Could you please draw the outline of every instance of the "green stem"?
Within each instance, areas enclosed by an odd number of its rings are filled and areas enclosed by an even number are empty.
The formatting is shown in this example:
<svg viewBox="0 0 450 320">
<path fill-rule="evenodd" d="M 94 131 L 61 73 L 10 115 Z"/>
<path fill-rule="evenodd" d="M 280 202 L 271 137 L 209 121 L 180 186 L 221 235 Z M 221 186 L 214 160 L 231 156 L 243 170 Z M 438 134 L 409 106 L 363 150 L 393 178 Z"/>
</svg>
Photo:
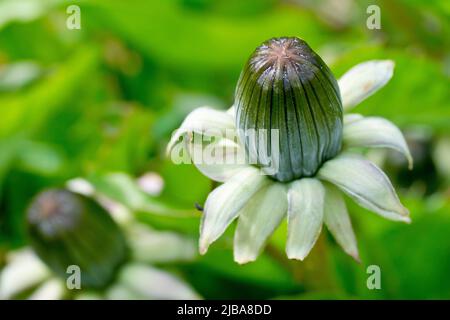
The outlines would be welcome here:
<svg viewBox="0 0 450 320">
<path fill-rule="evenodd" d="M 304 262 L 296 262 L 296 266 L 301 270 L 300 274 L 303 278 L 303 282 L 308 292 L 313 292 L 317 291 L 324 292 L 336 292 L 338 288 L 334 273 L 330 265 L 330 258 L 327 249 L 326 237 L 323 233 L 317 241 L 310 255 L 306 258 Z"/>
</svg>

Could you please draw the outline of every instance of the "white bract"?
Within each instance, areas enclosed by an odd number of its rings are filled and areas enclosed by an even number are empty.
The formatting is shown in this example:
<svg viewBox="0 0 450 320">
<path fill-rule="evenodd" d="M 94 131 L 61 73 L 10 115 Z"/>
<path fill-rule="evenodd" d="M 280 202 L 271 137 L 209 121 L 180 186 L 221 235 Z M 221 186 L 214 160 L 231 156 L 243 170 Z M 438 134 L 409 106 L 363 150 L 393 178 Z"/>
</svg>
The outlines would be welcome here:
<svg viewBox="0 0 450 320">
<path fill-rule="evenodd" d="M 412 158 L 402 133 L 395 125 L 385 119 L 377 117 L 364 117 L 358 114 L 344 114 L 343 147 L 337 156 L 325 162 L 313 177 L 301 178 L 288 183 L 280 182 L 270 178 L 254 165 L 234 165 L 204 164 L 194 162 L 201 172 L 213 180 L 223 183 L 208 196 L 204 210 L 200 232 L 200 253 L 205 254 L 210 244 L 219 238 L 234 219 L 238 219 L 234 242 L 234 259 L 239 263 L 246 263 L 255 260 L 269 237 L 287 215 L 288 227 L 286 253 L 289 258 L 303 260 L 309 253 L 319 236 L 324 222 L 336 241 L 346 253 L 359 260 L 357 244 L 345 203 L 342 194 L 346 194 L 360 205 L 390 220 L 406 222 L 410 222 L 409 212 L 401 203 L 390 181 L 381 169 L 358 153 L 351 153 L 356 148 L 389 148 L 401 152 L 412 168 Z M 374 93 L 386 84 L 392 76 L 394 65 L 392 60 L 364 62 L 352 68 L 338 81 L 344 109 L 347 110 Z M 206 107 L 202 107 L 192 112 L 185 120 L 169 143 L 168 151 L 170 154 L 176 145 L 184 143 L 188 153 L 197 148 L 205 148 L 204 144 L 194 145 L 193 134 L 208 135 L 208 132 L 222 132 L 234 127 L 234 107 L 222 112 Z M 238 143 L 231 148 L 231 152 L 242 153 L 243 146 Z M 220 135 L 215 135 L 213 143 L 226 145 L 231 142 L 221 141 Z"/>
<path fill-rule="evenodd" d="M 129 243 L 132 255 L 132 260 L 124 265 L 118 272 L 117 279 L 104 290 L 97 290 L 81 288 L 69 289 L 65 280 L 56 276 L 36 254 L 28 247 L 7 254 L 6 265 L 0 273 L 0 300 L 11 299 L 48 300 L 56 300 L 67 299 L 72 293 L 75 299 L 117 300 L 132 299 L 142 300 L 159 299 L 181 299 L 192 300 L 201 298 L 184 280 L 169 272 L 153 267 L 148 263 L 156 263 L 189 260 L 195 256 L 193 249 L 194 245 L 177 234 L 169 232 L 156 232 L 138 224 L 128 225 Z M 161 245 L 165 245 L 165 250 L 161 254 Z M 84 269 L 80 268 L 81 277 Z M 67 272 L 68 280 L 71 273 Z"/>
</svg>

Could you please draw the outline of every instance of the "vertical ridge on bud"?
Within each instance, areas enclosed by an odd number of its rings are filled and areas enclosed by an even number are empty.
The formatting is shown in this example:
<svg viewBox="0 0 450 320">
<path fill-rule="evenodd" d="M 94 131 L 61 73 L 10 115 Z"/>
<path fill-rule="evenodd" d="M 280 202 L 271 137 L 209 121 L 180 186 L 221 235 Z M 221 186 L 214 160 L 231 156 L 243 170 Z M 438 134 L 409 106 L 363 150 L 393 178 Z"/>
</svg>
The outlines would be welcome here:
<svg viewBox="0 0 450 320">
<path fill-rule="evenodd" d="M 119 228 L 107 212 L 94 201 L 84 196 L 62 189 L 50 189 L 39 193 L 29 206 L 27 214 L 27 226 L 31 245 L 39 256 L 56 274 L 65 279 L 67 278 L 67 268 L 72 265 L 79 266 L 81 273 L 81 287 L 96 288 L 102 288 L 111 282 L 115 276 L 118 269 L 127 258 L 127 248 L 124 236 Z"/>
<path fill-rule="evenodd" d="M 275 38 L 265 42 L 256 49 L 244 67 L 237 85 L 235 97 L 236 123 L 241 139 L 244 143 L 248 157 L 255 160 L 265 171 L 268 160 L 277 165 L 277 171 L 271 175 L 274 179 L 285 182 L 306 176 L 313 176 L 323 162 L 335 156 L 341 148 L 343 121 L 343 110 L 337 82 L 329 69 L 319 56 L 302 40 L 295 38 Z M 278 141 L 271 141 L 270 129 L 278 129 Z M 278 143 L 279 154 L 275 154 L 274 143 Z M 255 136 L 245 134 L 250 130 L 256 130 Z M 264 133 L 260 129 L 266 129 L 267 137 L 261 137 Z M 267 160 L 266 154 L 271 156 Z"/>
</svg>

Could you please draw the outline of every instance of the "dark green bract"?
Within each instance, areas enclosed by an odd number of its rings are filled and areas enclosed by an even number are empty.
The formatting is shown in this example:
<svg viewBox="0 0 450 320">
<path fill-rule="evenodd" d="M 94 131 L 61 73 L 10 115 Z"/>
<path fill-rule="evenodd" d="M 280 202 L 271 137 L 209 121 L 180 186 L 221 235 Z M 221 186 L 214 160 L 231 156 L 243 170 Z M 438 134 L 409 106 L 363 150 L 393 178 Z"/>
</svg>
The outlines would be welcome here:
<svg viewBox="0 0 450 320">
<path fill-rule="evenodd" d="M 27 213 L 28 231 L 32 247 L 43 261 L 58 275 L 64 279 L 68 277 L 67 269 L 70 265 L 79 267 L 81 272 L 81 288 L 102 288 L 108 285 L 114 279 L 119 268 L 127 257 L 128 251 L 125 239 L 120 229 L 107 212 L 94 201 L 81 195 L 62 189 L 50 189 L 39 194 L 32 202 Z"/>
<path fill-rule="evenodd" d="M 237 85 L 235 102 L 236 114 L 236 123 L 241 141 L 245 144 L 247 155 L 250 159 L 256 159 L 256 165 L 261 166 L 271 176 L 278 181 L 287 182 L 302 177 L 314 176 L 323 162 L 335 156 L 341 148 L 343 124 L 343 110 L 337 82 L 330 70 L 320 57 L 303 40 L 296 38 L 275 38 L 265 42 L 256 49 L 244 67 Z M 272 136 L 271 132 L 279 132 Z"/>
</svg>

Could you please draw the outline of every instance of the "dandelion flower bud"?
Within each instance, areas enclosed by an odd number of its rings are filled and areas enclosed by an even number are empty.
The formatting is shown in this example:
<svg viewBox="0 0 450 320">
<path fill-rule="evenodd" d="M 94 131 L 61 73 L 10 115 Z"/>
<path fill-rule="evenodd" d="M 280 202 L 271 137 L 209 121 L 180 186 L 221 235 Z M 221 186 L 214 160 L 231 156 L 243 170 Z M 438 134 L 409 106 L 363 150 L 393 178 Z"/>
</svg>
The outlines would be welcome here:
<svg viewBox="0 0 450 320">
<path fill-rule="evenodd" d="M 32 202 L 27 213 L 27 222 L 31 245 L 43 261 L 59 276 L 67 278 L 67 268 L 74 265 L 80 267 L 82 287 L 101 288 L 109 284 L 114 278 L 119 267 L 125 260 L 127 253 L 127 248 L 124 237 L 119 228 L 107 212 L 94 201 L 86 197 L 61 189 L 51 189 L 40 193 Z"/>
<path fill-rule="evenodd" d="M 340 150 L 342 141 L 343 121 L 343 110 L 337 81 L 325 63 L 304 41 L 297 38 L 275 38 L 265 42 L 256 49 L 244 67 L 237 85 L 235 101 L 236 115 L 236 123 L 241 140 L 245 145 L 247 156 L 251 159 L 256 159 L 256 163 L 266 171 L 266 167 L 276 163 L 277 169 L 269 174 L 276 180 L 285 182 L 304 177 L 313 176 L 325 161 L 335 156 Z M 252 130 L 255 134 L 249 135 Z"/>
</svg>

